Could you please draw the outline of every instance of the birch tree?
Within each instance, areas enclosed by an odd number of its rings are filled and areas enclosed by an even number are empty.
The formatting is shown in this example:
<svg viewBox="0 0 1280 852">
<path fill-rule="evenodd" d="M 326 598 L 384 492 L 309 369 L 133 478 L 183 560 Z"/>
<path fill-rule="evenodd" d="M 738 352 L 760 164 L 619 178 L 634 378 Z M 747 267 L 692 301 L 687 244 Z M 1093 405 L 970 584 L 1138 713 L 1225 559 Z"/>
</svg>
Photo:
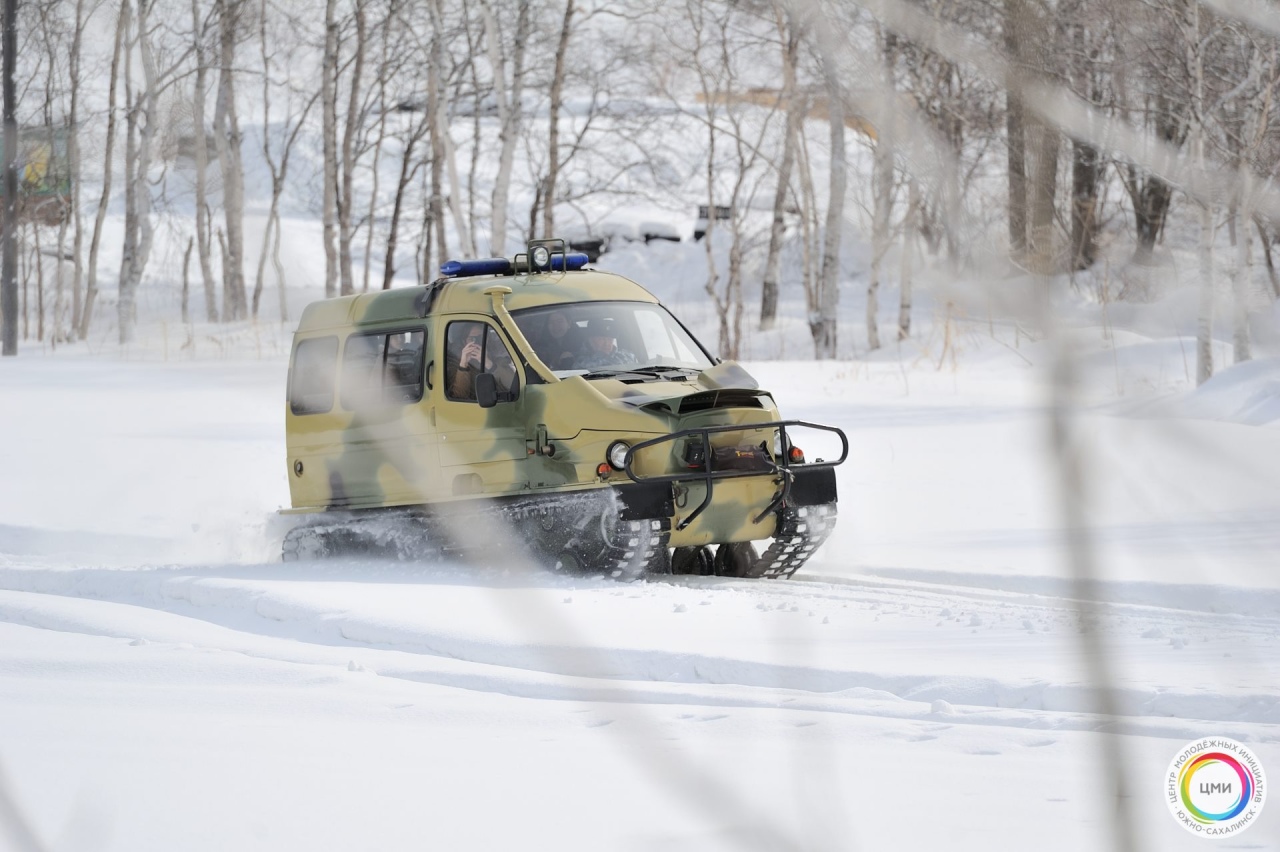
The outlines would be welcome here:
<svg viewBox="0 0 1280 852">
<path fill-rule="evenodd" d="M 796 155 L 797 139 L 802 131 L 803 119 L 807 111 L 807 100 L 801 96 L 797 84 L 800 32 L 795 18 L 778 3 L 773 6 L 775 22 L 782 49 L 782 73 L 783 85 L 780 95 L 785 114 L 785 122 L 782 134 L 782 152 L 777 168 L 769 241 L 762 284 L 760 326 L 763 331 L 773 327 L 777 314 L 780 257 L 785 231 L 785 213 L 791 193 L 791 174 Z"/>
<path fill-rule="evenodd" d="M 206 320 L 216 323 L 219 319 L 216 287 L 211 260 L 211 231 L 209 222 L 208 183 L 208 135 L 206 131 L 206 95 L 208 72 L 208 57 L 206 45 L 208 19 L 202 14 L 200 0 L 192 0 L 191 7 L 195 68 L 192 100 L 194 129 L 193 141 L 195 214 L 195 241 L 205 300 Z"/>
<path fill-rule="evenodd" d="M 259 29 L 259 54 L 262 67 L 262 145 L 264 159 L 271 174 L 271 199 L 264 236 L 256 270 L 251 309 L 252 315 L 256 320 L 264 284 L 265 267 L 269 254 L 276 276 L 280 321 L 286 322 L 289 315 L 283 267 L 280 258 L 281 236 L 280 199 L 285 187 L 291 155 L 320 92 L 303 93 L 296 90 L 289 78 L 287 71 L 297 57 L 297 49 L 286 47 L 284 54 L 268 48 L 268 3 L 260 6 Z M 273 143 L 272 122 L 272 89 L 283 93 L 283 111 L 278 143 Z M 300 27 L 300 22 L 286 17 L 285 24 L 290 27 Z M 283 71 L 280 78 L 276 80 L 272 75 Z"/>
<path fill-rule="evenodd" d="M 82 339 L 86 338 L 92 318 L 97 295 L 97 282 L 98 260 L 102 233 L 111 195 L 113 164 L 117 124 L 116 109 L 120 64 L 127 33 L 130 25 L 131 8 L 127 0 L 122 0 L 116 19 L 112 56 L 107 91 L 107 121 L 102 183 L 90 243 L 85 290 L 85 300 L 77 335 Z"/>
<path fill-rule="evenodd" d="M 486 53 L 492 73 L 494 99 L 496 103 L 500 128 L 499 137 L 500 148 L 491 204 L 490 252 L 496 255 L 504 255 L 507 238 L 507 209 L 515 151 L 519 138 L 526 71 L 525 60 L 527 43 L 531 33 L 531 13 L 529 0 L 516 0 L 515 31 L 509 42 L 503 38 L 491 0 L 478 0 L 483 17 Z M 508 80 L 506 48 L 510 48 L 510 76 Z"/>
<path fill-rule="evenodd" d="M 243 270 L 244 258 L 243 216 L 244 212 L 244 182 L 241 146 L 242 142 L 235 91 L 235 57 L 242 14 L 245 7 L 245 0 L 217 0 L 216 8 L 219 24 L 219 83 L 214 119 L 215 141 L 221 173 L 226 246 L 223 270 L 223 320 L 228 321 L 245 319 L 248 315 L 247 297 Z"/>
<path fill-rule="evenodd" d="M 541 234 L 545 238 L 552 238 L 555 234 L 555 203 L 560 160 L 559 129 L 566 70 L 566 58 L 575 8 L 575 0 L 566 0 L 565 8 L 555 54 L 553 75 L 549 95 L 548 163 L 546 176 L 542 183 L 540 191 L 543 214 Z"/>
<path fill-rule="evenodd" d="M 149 175 L 156 113 L 157 76 L 151 42 L 150 19 L 155 0 L 138 0 L 124 54 L 125 134 L 125 202 L 124 237 L 118 293 L 117 314 L 119 343 L 132 343 L 137 322 L 136 293 L 149 258 L 153 237 Z M 141 67 L 141 88 L 135 87 L 134 66 L 135 50 Z M 132 9 L 132 0 L 122 0 L 127 11 Z"/>
<path fill-rule="evenodd" d="M 325 296 L 330 299 L 338 294 L 338 256 L 336 244 L 338 162 L 337 157 L 337 108 L 338 42 L 339 24 L 336 17 L 336 0 L 326 0 L 324 22 L 324 35 L 321 74 L 322 141 L 323 153 L 322 199 L 323 243 L 325 258 Z"/>
<path fill-rule="evenodd" d="M 886 120 L 880 122 L 874 147 L 872 173 L 872 253 L 866 300 L 866 325 L 869 350 L 881 348 L 878 326 L 878 295 L 885 258 L 890 246 L 895 161 L 894 116 L 896 89 L 893 70 L 897 60 L 896 38 L 890 33 L 883 32 L 877 25 L 876 40 L 881 57 L 877 65 L 881 78 L 880 82 L 881 96 L 885 103 Z"/>
<path fill-rule="evenodd" d="M 837 314 L 839 298 L 840 260 L 847 176 L 845 129 L 845 88 L 834 51 L 828 47 L 822 50 L 821 65 L 828 103 L 828 118 L 830 137 L 830 157 L 828 202 L 823 236 L 821 270 L 816 296 L 809 304 L 811 334 L 814 340 L 816 358 L 825 359 L 837 358 L 838 329 Z M 819 34 L 817 43 L 822 47 L 828 40 Z"/>
</svg>

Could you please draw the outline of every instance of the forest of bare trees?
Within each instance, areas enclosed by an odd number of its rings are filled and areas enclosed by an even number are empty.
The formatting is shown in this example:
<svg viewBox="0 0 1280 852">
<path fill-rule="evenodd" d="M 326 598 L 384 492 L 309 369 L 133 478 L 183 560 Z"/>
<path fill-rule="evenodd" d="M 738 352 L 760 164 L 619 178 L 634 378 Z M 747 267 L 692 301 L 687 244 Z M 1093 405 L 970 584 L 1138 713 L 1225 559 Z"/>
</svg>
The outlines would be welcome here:
<svg viewBox="0 0 1280 852">
<path fill-rule="evenodd" d="M 226 323 L 256 319 L 269 283 L 279 288 L 279 317 L 288 319 L 280 249 L 286 206 L 319 222 L 326 296 L 428 280 L 446 256 L 510 253 L 527 239 L 596 227 L 603 212 L 643 201 L 677 212 L 692 203 L 731 211 L 706 223 L 707 292 L 720 318 L 719 351 L 733 357 L 751 328 L 769 328 L 778 318 L 781 254 L 790 247 L 801 258 L 796 272 L 817 357 L 836 356 L 837 312 L 851 238 L 868 244 L 866 346 L 912 335 L 912 276 L 929 265 L 962 275 L 1087 276 L 1101 261 L 1156 269 L 1175 226 L 1199 261 L 1198 379 L 1211 375 L 1214 324 L 1232 329 L 1235 361 L 1249 359 L 1249 313 L 1280 294 L 1272 257 L 1280 211 L 1272 185 L 1280 154 L 1273 98 L 1280 75 L 1280 16 L 1268 4 L 1236 0 L 867 0 L 588 2 L 581 0 L 210 0 L 22 0 L 19 11 L 17 85 L 24 146 L 20 273 L 22 338 L 60 343 L 85 338 L 111 304 L 120 342 L 135 334 L 137 294 L 159 276 L 149 271 L 158 237 L 181 248 L 182 319 Z M 1148 299 L 1155 277 L 1127 279 L 1103 298 Z M 878 329 L 879 301 L 896 290 L 897 328 Z M 1218 290 L 1232 295 L 1233 315 L 1213 316 Z M 246 216 L 261 233 L 246 241 Z"/>
</svg>

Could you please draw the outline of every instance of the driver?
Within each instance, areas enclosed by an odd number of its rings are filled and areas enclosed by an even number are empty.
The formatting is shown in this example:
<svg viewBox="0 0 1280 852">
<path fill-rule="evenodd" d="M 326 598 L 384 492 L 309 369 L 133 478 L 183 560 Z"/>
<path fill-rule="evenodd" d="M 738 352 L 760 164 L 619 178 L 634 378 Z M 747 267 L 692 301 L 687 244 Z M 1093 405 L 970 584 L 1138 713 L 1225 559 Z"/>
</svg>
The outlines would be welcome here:
<svg viewBox="0 0 1280 852">
<path fill-rule="evenodd" d="M 574 367 L 590 370 L 619 365 L 636 363 L 636 357 L 632 352 L 618 347 L 614 320 L 606 318 L 593 318 L 588 325 L 585 340 L 580 350 Z"/>
</svg>

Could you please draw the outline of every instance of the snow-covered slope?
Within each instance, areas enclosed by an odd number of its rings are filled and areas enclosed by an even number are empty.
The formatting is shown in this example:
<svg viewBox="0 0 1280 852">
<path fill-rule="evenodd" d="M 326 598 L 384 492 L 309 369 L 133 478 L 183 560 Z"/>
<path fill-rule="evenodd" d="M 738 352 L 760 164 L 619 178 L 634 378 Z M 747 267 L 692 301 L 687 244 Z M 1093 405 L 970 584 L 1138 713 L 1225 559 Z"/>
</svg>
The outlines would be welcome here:
<svg viewBox="0 0 1280 852">
<path fill-rule="evenodd" d="M 1119 405 L 1105 384 L 1091 386 L 1098 405 L 1084 411 L 1093 529 L 1105 580 L 1082 602 L 1064 567 L 1050 472 L 1039 351 L 968 339 L 964 370 L 939 369 L 925 355 L 896 362 L 752 364 L 787 415 L 834 423 L 849 432 L 853 456 L 839 472 L 842 517 L 835 536 L 793 582 L 683 578 L 632 584 L 535 572 L 518 559 L 434 566 L 378 563 L 279 564 L 276 509 L 287 500 L 282 441 L 284 349 L 267 334 L 257 350 L 242 341 L 236 360 L 124 361 L 66 353 L 7 362 L 0 374 L 6 453 L 0 513 L 0 765 L 23 814 L 53 849 L 670 848 L 1086 849 L 1103 845 L 1109 828 L 1100 750 L 1121 748 L 1129 771 L 1129 811 L 1151 850 L 1199 847 L 1165 812 L 1162 773 L 1178 746 L 1197 735 L 1225 735 L 1256 745 L 1267 767 L 1280 767 L 1280 495 L 1280 432 L 1236 422 L 1234 402 L 1217 402 L 1212 387 L 1153 406 Z M 1116 680 L 1119 719 L 1101 719 L 1079 638 L 1087 631 L 1103 640 Z M 1273 807 L 1228 849 L 1280 845 L 1280 809 Z M 1261 363 L 1230 381 L 1232 401 L 1264 393 L 1275 372 Z M 1155 374 L 1149 351 L 1129 364 L 1133 376 Z"/>
</svg>

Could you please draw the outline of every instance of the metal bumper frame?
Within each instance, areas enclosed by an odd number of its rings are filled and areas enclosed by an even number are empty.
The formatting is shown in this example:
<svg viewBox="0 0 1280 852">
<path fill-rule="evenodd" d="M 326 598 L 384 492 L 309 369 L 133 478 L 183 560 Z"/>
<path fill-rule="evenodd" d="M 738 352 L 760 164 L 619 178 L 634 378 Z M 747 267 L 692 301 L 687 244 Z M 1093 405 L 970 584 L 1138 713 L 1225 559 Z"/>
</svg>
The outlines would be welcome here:
<svg viewBox="0 0 1280 852">
<path fill-rule="evenodd" d="M 752 521 L 757 524 L 789 499 L 796 473 L 831 469 L 847 460 L 849 446 L 847 436 L 840 428 L 799 420 L 779 420 L 756 423 L 704 427 L 687 429 L 638 443 L 627 450 L 622 470 L 635 483 L 667 483 L 702 481 L 706 487 L 703 499 L 696 509 L 676 525 L 676 530 L 684 530 L 711 504 L 715 482 L 726 479 L 757 476 L 778 476 L 780 489 L 768 506 Z M 768 470 L 712 470 L 712 452 L 710 436 L 714 434 L 778 428 L 781 449 L 780 458 L 773 459 Z M 698 436 L 703 445 L 704 470 L 657 475 L 640 475 L 632 467 L 638 451 L 664 443 L 691 437 Z M 804 462 L 792 465 L 787 448 L 792 446 L 787 436 L 788 427 L 810 428 L 833 433 L 839 437 L 842 447 L 840 457 L 833 461 Z"/>
</svg>

